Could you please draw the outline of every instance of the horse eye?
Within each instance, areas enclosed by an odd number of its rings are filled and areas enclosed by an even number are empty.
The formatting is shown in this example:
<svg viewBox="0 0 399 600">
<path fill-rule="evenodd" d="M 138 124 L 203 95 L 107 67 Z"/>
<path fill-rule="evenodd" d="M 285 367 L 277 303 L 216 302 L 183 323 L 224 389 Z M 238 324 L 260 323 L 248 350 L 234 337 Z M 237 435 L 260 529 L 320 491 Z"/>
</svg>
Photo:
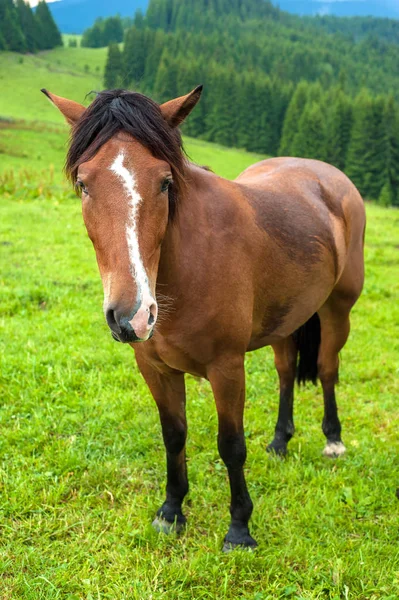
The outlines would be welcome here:
<svg viewBox="0 0 399 600">
<path fill-rule="evenodd" d="M 164 193 L 167 191 L 172 183 L 172 181 L 170 178 L 166 178 L 162 183 L 161 188 L 161 192 Z"/>
<path fill-rule="evenodd" d="M 77 180 L 75 186 L 76 190 L 79 191 L 83 192 L 86 196 L 88 194 L 88 190 L 82 180 Z"/>
</svg>

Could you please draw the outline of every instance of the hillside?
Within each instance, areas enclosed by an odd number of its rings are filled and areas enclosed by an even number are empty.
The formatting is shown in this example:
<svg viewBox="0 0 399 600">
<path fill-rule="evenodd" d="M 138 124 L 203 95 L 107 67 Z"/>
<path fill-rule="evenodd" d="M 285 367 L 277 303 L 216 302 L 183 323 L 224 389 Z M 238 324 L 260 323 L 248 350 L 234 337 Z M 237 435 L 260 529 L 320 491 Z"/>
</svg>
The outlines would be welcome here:
<svg viewBox="0 0 399 600">
<path fill-rule="evenodd" d="M 326 161 L 344 171 L 353 181 L 364 198 L 378 201 L 382 204 L 399 204 L 399 102 L 398 45 L 366 34 L 359 40 L 353 35 L 328 31 L 341 20 L 336 17 L 301 18 L 280 11 L 271 2 L 255 0 L 219 0 L 211 5 L 207 0 L 150 0 L 145 17 L 138 18 L 125 32 L 123 51 L 110 46 L 105 75 L 106 87 L 138 89 L 161 102 L 180 95 L 201 83 L 204 88 L 200 104 L 184 128 L 188 135 L 228 146 L 269 155 L 306 157 Z M 362 18 L 356 16 L 356 26 L 362 28 Z M 385 21 L 381 20 L 383 28 L 375 30 L 383 37 Z M 392 28 L 392 37 L 398 37 L 398 31 Z"/>
<path fill-rule="evenodd" d="M 36 55 L 23 57 L 15 53 L 2 53 L 0 64 L 0 79 L 2 90 L 0 97 L 0 150 L 1 160 L 0 173 L 13 170 L 16 176 L 19 171 L 27 171 L 31 180 L 31 173 L 36 175 L 36 180 L 49 184 L 49 171 L 53 179 L 60 184 L 65 180 L 62 172 L 69 130 L 60 114 L 43 95 L 39 90 L 44 87 L 59 95 L 73 99 L 87 105 L 92 97 L 86 97 L 90 91 L 103 89 L 102 75 L 106 58 L 106 49 L 91 49 L 62 47 Z M 227 149 L 217 145 L 200 140 L 185 138 L 186 149 L 191 159 L 200 164 L 211 166 L 218 173 L 222 173 L 231 178 L 236 176 L 249 165 L 261 159 L 263 155 L 232 149 Z"/>
<path fill-rule="evenodd" d="M 0 81 L 2 92 L 0 96 L 0 117 L 11 117 L 15 119 L 33 120 L 62 123 L 62 118 L 58 115 L 49 102 L 44 102 L 40 91 L 43 87 L 52 90 L 59 95 L 71 97 L 84 104 L 86 94 L 92 90 L 98 90 L 103 88 L 102 77 L 106 56 L 106 49 L 90 49 L 61 47 L 53 50 L 25 56 L 8 52 L 1 53 L 0 68 Z"/>
</svg>

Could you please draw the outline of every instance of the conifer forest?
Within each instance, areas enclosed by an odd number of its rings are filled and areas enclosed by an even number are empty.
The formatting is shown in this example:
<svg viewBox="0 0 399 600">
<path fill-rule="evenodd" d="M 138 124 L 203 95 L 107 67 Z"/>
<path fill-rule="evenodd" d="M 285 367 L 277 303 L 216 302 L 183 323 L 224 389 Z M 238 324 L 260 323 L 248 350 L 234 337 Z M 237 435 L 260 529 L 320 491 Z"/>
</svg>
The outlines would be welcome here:
<svg viewBox="0 0 399 600">
<path fill-rule="evenodd" d="M 398 101 L 399 79 L 399 23 L 393 20 L 369 18 L 299 17 L 281 11 L 270 2 L 261 0 L 150 0 L 146 14 L 137 11 L 132 25 L 125 29 L 123 47 L 117 46 L 118 38 L 110 44 L 104 78 L 105 88 L 124 87 L 140 91 L 161 102 L 185 93 L 198 84 L 204 84 L 203 97 L 185 126 L 185 133 L 191 136 L 268 155 L 299 156 L 324 160 L 345 171 L 357 186 L 364 197 L 386 205 L 399 205 L 399 114 Z"/>
<path fill-rule="evenodd" d="M 43 50 L 48 50 L 63 44 L 61 34 L 56 25 L 46 2 L 42 0 L 39 2 L 35 11 L 33 11 L 29 3 L 24 0 L 0 0 L 0 50 L 6 50 L 23 53 L 27 52 L 31 53 Z"/>
</svg>

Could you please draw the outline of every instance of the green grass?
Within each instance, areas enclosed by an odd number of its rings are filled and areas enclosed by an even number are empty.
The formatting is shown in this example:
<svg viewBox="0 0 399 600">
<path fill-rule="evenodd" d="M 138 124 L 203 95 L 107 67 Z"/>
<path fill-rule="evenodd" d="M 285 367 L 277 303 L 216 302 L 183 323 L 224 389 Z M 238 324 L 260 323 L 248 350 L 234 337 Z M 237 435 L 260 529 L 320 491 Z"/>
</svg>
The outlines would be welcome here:
<svg viewBox="0 0 399 600">
<path fill-rule="evenodd" d="M 285 598 L 300 600 L 395 600 L 399 597 L 398 502 L 395 497 L 398 480 L 399 304 L 398 256 L 399 250 L 399 211 L 367 205 L 366 288 L 353 312 L 351 337 L 343 351 L 338 401 L 348 455 L 334 462 L 322 457 L 322 401 L 320 389 L 309 386 L 297 393 L 295 435 L 286 461 L 268 457 L 265 448 L 272 435 L 277 412 L 277 381 L 270 349 L 263 349 L 247 356 L 247 388 L 246 429 L 248 446 L 247 479 L 255 507 L 250 529 L 260 545 L 255 554 L 239 551 L 224 556 L 220 551 L 228 523 L 228 481 L 216 447 L 217 424 L 213 398 L 207 383 L 187 376 L 189 433 L 188 444 L 190 492 L 185 505 L 189 528 L 180 538 L 157 535 L 149 524 L 163 499 L 165 460 L 156 406 L 138 372 L 131 349 L 112 342 L 102 314 L 102 289 L 93 251 L 82 222 L 79 203 L 61 177 L 67 132 L 54 110 L 39 93 L 39 101 L 11 96 L 12 81 L 8 81 L 0 110 L 0 115 L 36 119 L 43 123 L 2 124 L 0 131 L 0 450 L 0 600 L 78 599 L 197 600 L 271 600 Z M 216 172 L 231 178 L 259 157 L 236 150 L 227 150 L 195 140 L 187 140 L 187 150 L 195 161 L 212 166 Z M 66 72 L 58 70 L 54 91 L 79 99 Z M 18 62 L 14 63 L 15 87 L 24 79 Z"/>
<path fill-rule="evenodd" d="M 19 55 L 14 53 L 0 52 L 0 117 L 4 116 L 27 120 L 36 120 L 44 122 L 63 123 L 63 118 L 43 95 L 39 89 L 45 88 L 58 95 L 70 98 L 82 103 L 88 103 L 89 99 L 84 98 L 89 91 L 103 89 L 102 74 L 106 59 L 107 48 L 96 49 L 76 48 L 58 48 L 54 50 L 33 55 Z M 89 66 L 89 71 L 85 70 L 85 65 Z"/>
<path fill-rule="evenodd" d="M 49 174 L 51 174 L 51 180 L 61 184 L 65 181 L 62 172 L 67 147 L 69 130 L 67 126 L 47 123 L 28 122 L 0 123 L 0 190 L 1 188 L 1 174 L 10 170 L 21 170 L 34 173 L 37 180 L 37 172 L 42 171 L 40 178 L 47 182 Z M 236 149 L 228 149 L 196 139 L 186 137 L 184 141 L 186 150 L 190 158 L 199 164 L 209 166 L 217 173 L 230 178 L 236 177 L 244 168 L 265 157 Z M 42 94 L 42 103 L 47 104 L 46 98 Z M 58 112 L 54 107 L 50 107 L 53 111 Z"/>
<path fill-rule="evenodd" d="M 57 181 L 61 183 L 65 180 L 62 170 L 67 148 L 68 134 L 68 129 L 62 125 L 54 125 L 23 122 L 11 124 L 0 123 L 0 154 L 1 158 L 0 173 L 12 170 L 18 171 L 22 170 L 35 173 L 35 180 L 38 180 L 37 171 L 53 172 Z"/>
<path fill-rule="evenodd" d="M 64 34 L 66 33 L 62 34 L 62 35 L 64 46 L 64 47 L 68 47 L 69 40 L 72 39 L 77 41 L 79 45 L 81 43 L 82 35 L 83 34 Z"/>
</svg>

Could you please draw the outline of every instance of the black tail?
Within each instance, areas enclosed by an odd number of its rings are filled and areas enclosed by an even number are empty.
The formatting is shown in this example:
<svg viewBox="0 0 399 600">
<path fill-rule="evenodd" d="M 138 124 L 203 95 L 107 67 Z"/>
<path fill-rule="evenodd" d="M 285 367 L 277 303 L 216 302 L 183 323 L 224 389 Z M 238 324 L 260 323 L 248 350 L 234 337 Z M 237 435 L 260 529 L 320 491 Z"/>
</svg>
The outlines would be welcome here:
<svg viewBox="0 0 399 600">
<path fill-rule="evenodd" d="M 310 380 L 313 384 L 317 384 L 317 365 L 318 355 L 321 338 L 320 318 L 316 312 L 307 322 L 294 332 L 293 337 L 297 347 L 299 358 L 297 366 L 297 380 L 298 384 L 304 383 Z"/>
</svg>

